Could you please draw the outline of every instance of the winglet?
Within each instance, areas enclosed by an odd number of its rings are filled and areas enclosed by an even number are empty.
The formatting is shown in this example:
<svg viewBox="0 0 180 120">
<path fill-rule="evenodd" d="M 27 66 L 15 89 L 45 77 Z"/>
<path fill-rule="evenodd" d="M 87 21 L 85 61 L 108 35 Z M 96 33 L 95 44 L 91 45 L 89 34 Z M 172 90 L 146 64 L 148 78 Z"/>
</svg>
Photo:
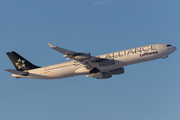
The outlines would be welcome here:
<svg viewBox="0 0 180 120">
<path fill-rule="evenodd" d="M 49 43 L 48 44 L 50 48 L 54 48 L 57 47 Z"/>
</svg>

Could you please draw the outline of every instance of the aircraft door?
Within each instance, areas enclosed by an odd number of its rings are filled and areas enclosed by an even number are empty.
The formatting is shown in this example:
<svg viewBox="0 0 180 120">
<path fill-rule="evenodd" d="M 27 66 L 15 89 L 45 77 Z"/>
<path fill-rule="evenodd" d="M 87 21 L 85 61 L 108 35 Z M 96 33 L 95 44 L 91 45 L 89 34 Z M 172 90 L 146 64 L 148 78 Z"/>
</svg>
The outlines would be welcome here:
<svg viewBox="0 0 180 120">
<path fill-rule="evenodd" d="M 40 74 L 44 74 L 44 68 L 40 68 L 39 70 Z"/>
<path fill-rule="evenodd" d="M 157 45 L 158 50 L 162 50 L 162 46 L 161 45 Z"/>
</svg>

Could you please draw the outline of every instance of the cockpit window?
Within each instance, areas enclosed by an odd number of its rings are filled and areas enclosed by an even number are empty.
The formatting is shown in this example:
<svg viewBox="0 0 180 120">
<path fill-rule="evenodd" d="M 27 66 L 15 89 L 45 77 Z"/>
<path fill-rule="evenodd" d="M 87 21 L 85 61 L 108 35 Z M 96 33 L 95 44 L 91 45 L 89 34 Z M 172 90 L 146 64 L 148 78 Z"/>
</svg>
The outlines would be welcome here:
<svg viewBox="0 0 180 120">
<path fill-rule="evenodd" d="M 168 43 L 167 47 L 173 46 L 169 44 Z"/>
</svg>

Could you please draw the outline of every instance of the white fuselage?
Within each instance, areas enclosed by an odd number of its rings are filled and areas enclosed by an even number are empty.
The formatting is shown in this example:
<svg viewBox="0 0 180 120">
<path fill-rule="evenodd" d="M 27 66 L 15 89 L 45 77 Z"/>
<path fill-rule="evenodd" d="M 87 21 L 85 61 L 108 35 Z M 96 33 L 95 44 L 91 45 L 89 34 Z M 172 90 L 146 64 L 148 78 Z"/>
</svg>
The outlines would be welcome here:
<svg viewBox="0 0 180 120">
<path fill-rule="evenodd" d="M 125 66 L 132 64 L 148 61 L 153 60 L 160 58 L 165 58 L 170 54 L 176 50 L 176 47 L 171 46 L 167 47 L 168 44 L 153 44 L 155 45 L 151 45 L 135 48 L 131 49 L 117 52 L 101 55 L 95 57 L 103 58 L 114 59 L 115 61 L 116 62 L 112 65 L 108 66 L 99 66 L 97 67 L 97 63 L 95 63 L 95 65 L 92 64 L 94 63 L 89 64 L 90 68 L 93 68 L 94 65 L 102 72 L 104 72 L 112 70 Z M 90 69 L 87 69 L 84 65 L 79 63 L 76 61 L 72 61 L 64 63 L 48 66 L 39 68 L 31 70 L 28 70 L 29 74 L 28 76 L 23 76 L 14 74 L 11 76 L 16 77 L 21 77 L 39 79 L 53 79 L 70 77 L 80 75 L 89 75 L 89 73 Z"/>
</svg>

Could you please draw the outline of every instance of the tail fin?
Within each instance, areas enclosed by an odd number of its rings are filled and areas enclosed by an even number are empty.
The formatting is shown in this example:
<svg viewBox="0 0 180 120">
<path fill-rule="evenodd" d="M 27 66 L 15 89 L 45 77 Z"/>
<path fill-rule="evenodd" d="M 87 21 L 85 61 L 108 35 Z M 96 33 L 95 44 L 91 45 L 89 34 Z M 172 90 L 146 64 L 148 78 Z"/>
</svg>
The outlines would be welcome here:
<svg viewBox="0 0 180 120">
<path fill-rule="evenodd" d="M 15 67 L 18 71 L 30 70 L 31 69 L 40 68 L 38 66 L 34 65 L 24 58 L 15 52 L 13 50 L 12 52 L 8 52 L 6 53 Z"/>
</svg>

